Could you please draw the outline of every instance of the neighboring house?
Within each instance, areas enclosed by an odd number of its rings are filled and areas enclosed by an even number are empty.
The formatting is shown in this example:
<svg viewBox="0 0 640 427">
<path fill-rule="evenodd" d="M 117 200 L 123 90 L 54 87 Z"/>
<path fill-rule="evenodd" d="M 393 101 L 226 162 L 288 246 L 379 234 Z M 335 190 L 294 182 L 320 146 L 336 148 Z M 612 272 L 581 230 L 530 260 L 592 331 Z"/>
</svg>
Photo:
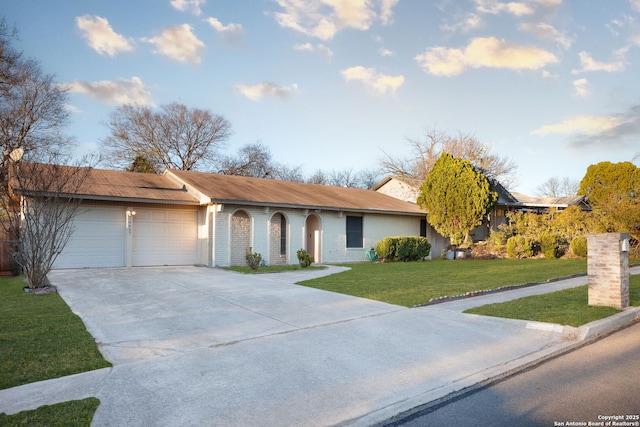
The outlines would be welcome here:
<svg viewBox="0 0 640 427">
<path fill-rule="evenodd" d="M 546 213 L 553 209 L 557 211 L 562 211 L 571 206 L 578 206 L 581 210 L 590 211 L 591 207 L 585 196 L 575 196 L 552 198 L 535 198 L 522 194 L 513 192 L 512 194 L 518 201 L 518 210 L 525 211 L 529 211 L 539 213 Z"/>
<path fill-rule="evenodd" d="M 578 206 L 583 210 L 591 210 L 585 196 L 579 196 L 556 198 L 534 198 L 518 193 L 512 193 L 495 180 L 490 183 L 494 191 L 498 192 L 498 200 L 495 208 L 489 215 L 484 224 L 472 230 L 471 234 L 474 241 L 479 241 L 487 238 L 491 230 L 498 230 L 499 226 L 508 222 L 507 213 L 511 211 L 528 211 L 540 213 L 547 213 L 550 209 L 563 210 L 570 206 Z M 416 203 L 422 182 L 414 179 L 389 176 L 385 178 L 372 189 L 376 191 L 407 202 Z M 449 247 L 449 239 L 443 237 L 427 223 L 425 235 L 432 244 L 432 257 L 436 257 Z"/>
<path fill-rule="evenodd" d="M 75 230 L 70 241 L 56 261 L 54 268 L 122 267 L 139 266 L 184 265 L 227 266 L 245 264 L 245 254 L 249 248 L 261 254 L 269 264 L 297 264 L 297 250 L 302 248 L 311 253 L 317 263 L 365 261 L 365 251 L 385 237 L 400 235 L 420 235 L 426 213 L 415 205 L 374 191 L 188 171 L 167 171 L 162 175 L 91 169 L 81 190 L 70 196 L 82 199 L 81 210 L 74 222 Z"/>
</svg>

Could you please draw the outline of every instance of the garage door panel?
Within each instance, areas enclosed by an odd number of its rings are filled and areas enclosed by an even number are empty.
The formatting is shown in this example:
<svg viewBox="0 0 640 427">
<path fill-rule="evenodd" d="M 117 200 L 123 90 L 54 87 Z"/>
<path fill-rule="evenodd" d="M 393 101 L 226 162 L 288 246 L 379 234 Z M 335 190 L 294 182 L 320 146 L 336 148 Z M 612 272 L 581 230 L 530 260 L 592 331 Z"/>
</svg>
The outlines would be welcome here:
<svg viewBox="0 0 640 427">
<path fill-rule="evenodd" d="M 140 209 L 134 219 L 133 246 L 133 266 L 168 265 L 192 265 L 196 263 L 197 232 L 197 210 L 166 210 Z"/>
<path fill-rule="evenodd" d="M 53 267 L 57 269 L 66 268 L 111 267 L 124 267 L 125 225 L 125 217 L 123 209 L 107 207 L 87 207 L 81 209 L 74 220 L 74 231 L 70 240 L 56 260 Z"/>
</svg>

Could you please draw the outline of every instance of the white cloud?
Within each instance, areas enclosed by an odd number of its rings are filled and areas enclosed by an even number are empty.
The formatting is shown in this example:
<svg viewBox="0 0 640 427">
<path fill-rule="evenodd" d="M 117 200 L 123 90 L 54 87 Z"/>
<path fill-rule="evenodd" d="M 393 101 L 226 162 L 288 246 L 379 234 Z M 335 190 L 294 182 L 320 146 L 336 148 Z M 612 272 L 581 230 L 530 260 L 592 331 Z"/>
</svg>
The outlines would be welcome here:
<svg viewBox="0 0 640 427">
<path fill-rule="evenodd" d="M 338 31 L 348 28 L 363 30 L 368 30 L 377 17 L 385 25 L 391 23 L 393 8 L 399 0 L 378 0 L 379 11 L 376 11 L 375 4 L 370 0 L 273 0 L 285 11 L 274 13 L 274 17 L 281 27 L 291 29 L 322 40 L 331 40 Z"/>
<path fill-rule="evenodd" d="M 572 40 L 567 36 L 561 32 L 551 25 L 546 23 L 539 23 L 535 24 L 531 23 L 524 23 L 519 26 L 524 31 L 533 34 L 539 37 L 544 38 L 555 40 L 559 45 L 566 49 L 572 46 Z"/>
<path fill-rule="evenodd" d="M 381 5 L 380 18 L 381 22 L 385 25 L 392 23 L 393 9 L 399 0 L 381 0 Z"/>
<path fill-rule="evenodd" d="M 587 52 L 583 51 L 579 53 L 580 60 L 582 68 L 578 70 L 573 70 L 572 73 L 588 72 L 595 71 L 616 72 L 624 70 L 625 66 L 624 62 L 618 61 L 607 63 L 595 61 Z"/>
<path fill-rule="evenodd" d="M 548 64 L 558 62 L 557 58 L 551 53 L 543 49 L 532 46 L 520 45 L 493 37 L 473 39 L 463 50 L 440 47 L 427 49 L 423 54 L 416 55 L 414 58 L 425 71 L 435 75 L 451 76 L 460 74 L 468 68 L 478 68 L 482 67 L 514 69 L 540 69 Z"/>
<path fill-rule="evenodd" d="M 388 57 L 395 56 L 395 52 L 385 48 L 380 48 L 379 50 L 379 54 L 383 57 Z"/>
<path fill-rule="evenodd" d="M 119 79 L 115 81 L 101 81 L 95 82 L 77 81 L 66 85 L 70 92 L 77 93 L 82 93 L 106 103 L 111 104 L 132 104 L 154 106 L 155 104 L 149 90 L 140 78 L 134 76 L 130 80 L 123 79 Z"/>
<path fill-rule="evenodd" d="M 636 10 L 640 12 L 640 0 L 630 0 L 631 6 Z"/>
<path fill-rule="evenodd" d="M 400 75 L 396 76 L 390 76 L 379 73 L 374 68 L 367 68 L 360 66 L 356 66 L 343 70 L 341 73 L 344 79 L 348 81 L 354 80 L 362 82 L 366 86 L 372 89 L 379 94 L 384 94 L 387 92 L 395 93 L 396 89 L 404 83 L 404 76 Z"/>
<path fill-rule="evenodd" d="M 231 23 L 224 25 L 217 19 L 213 17 L 211 17 L 206 20 L 209 24 L 217 33 L 221 34 L 226 41 L 233 44 L 237 44 L 241 41 L 244 34 L 244 30 L 241 24 Z"/>
<path fill-rule="evenodd" d="M 282 86 L 272 83 L 266 82 L 262 82 L 254 85 L 248 85 L 238 84 L 234 86 L 235 90 L 251 100 L 258 101 L 265 97 L 289 98 L 297 93 L 298 89 L 297 83 L 289 86 Z"/>
<path fill-rule="evenodd" d="M 499 0 L 473 0 L 476 6 L 476 10 L 481 13 L 492 14 L 508 13 L 517 16 L 531 15 L 535 12 L 530 6 L 523 2 L 508 2 L 504 3 Z"/>
<path fill-rule="evenodd" d="M 328 47 L 322 44 L 314 45 L 310 43 L 306 43 L 302 44 L 297 44 L 293 46 L 293 49 L 297 51 L 307 51 L 316 54 L 320 56 L 328 62 L 332 62 L 331 61 L 334 55 L 332 50 Z"/>
<path fill-rule="evenodd" d="M 76 18 L 76 25 L 82 32 L 83 37 L 86 39 L 90 47 L 100 54 L 104 54 L 113 56 L 120 52 L 132 51 L 133 47 L 126 38 L 114 32 L 107 19 L 97 16 L 84 15 Z"/>
<path fill-rule="evenodd" d="M 581 148 L 587 146 L 600 146 L 609 150 L 613 148 L 615 144 L 621 145 L 626 143 L 632 146 L 637 143 L 640 132 L 640 105 L 633 105 L 620 113 L 604 116 L 577 116 L 556 124 L 544 126 L 532 132 L 532 134 L 543 136 L 551 134 L 569 134 L 569 145 L 575 148 Z"/>
<path fill-rule="evenodd" d="M 201 5 L 205 4 L 206 0 L 171 0 L 171 6 L 175 9 L 184 12 L 191 11 L 194 15 L 199 16 L 202 14 Z"/>
<path fill-rule="evenodd" d="M 588 85 L 588 81 L 586 78 L 582 78 L 574 81 L 573 84 L 575 91 L 576 95 L 580 97 L 586 97 L 590 95 L 590 91 Z"/>
<path fill-rule="evenodd" d="M 155 45 L 157 49 L 156 52 L 178 61 L 193 64 L 199 64 L 201 61 L 202 52 L 204 48 L 204 43 L 197 38 L 193 32 L 191 25 L 184 24 L 179 26 L 166 28 L 160 36 L 145 40 Z"/>
<path fill-rule="evenodd" d="M 476 29 L 481 28 L 484 24 L 483 20 L 478 14 L 471 13 L 457 19 L 453 24 L 444 24 L 440 25 L 440 30 L 447 32 L 456 32 L 467 33 Z"/>
<path fill-rule="evenodd" d="M 549 71 L 545 70 L 543 70 L 542 73 L 542 77 L 546 79 L 556 79 L 560 76 L 559 75 L 550 73 Z"/>
<path fill-rule="evenodd" d="M 532 132 L 532 134 L 542 136 L 550 134 L 570 134 L 577 133 L 587 135 L 595 135 L 609 131 L 620 125 L 621 121 L 617 118 L 612 116 L 578 116 L 566 120 L 560 123 L 551 125 L 546 125 Z"/>
</svg>

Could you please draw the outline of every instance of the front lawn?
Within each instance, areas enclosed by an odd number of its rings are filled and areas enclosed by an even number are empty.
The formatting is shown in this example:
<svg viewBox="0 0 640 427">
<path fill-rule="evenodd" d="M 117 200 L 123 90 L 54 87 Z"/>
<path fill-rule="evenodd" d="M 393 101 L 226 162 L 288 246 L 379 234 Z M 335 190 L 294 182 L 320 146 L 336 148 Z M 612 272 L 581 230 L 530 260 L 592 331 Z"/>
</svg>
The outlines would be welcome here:
<svg viewBox="0 0 640 427">
<path fill-rule="evenodd" d="M 434 260 L 422 262 L 396 263 L 359 263 L 346 265 L 352 270 L 321 278 L 299 282 L 298 284 L 315 288 L 381 301 L 402 306 L 411 307 L 429 302 L 433 298 L 459 295 L 474 291 L 493 289 L 504 286 L 522 284 L 532 282 L 543 282 L 549 279 L 587 272 L 587 262 L 583 259 L 501 259 L 497 260 Z"/>
<path fill-rule="evenodd" d="M 59 427 L 87 427 L 91 425 L 91 422 L 100 402 L 97 398 L 88 398 L 86 399 L 67 402 L 54 405 L 45 405 L 35 410 L 25 411 L 12 415 L 7 415 L 0 412 L 0 426 L 36 426 Z"/>
<path fill-rule="evenodd" d="M 58 294 L 37 295 L 24 293 L 22 277 L 0 279 L 0 373 L 0 390 L 24 384 L 88 371 L 111 366 L 101 355 L 92 336 L 88 333 L 82 321 L 69 308 Z"/>
<path fill-rule="evenodd" d="M 587 323 L 607 317 L 619 312 L 619 310 L 609 307 L 597 307 L 588 305 L 588 285 L 575 288 L 567 289 L 547 294 L 526 297 L 506 302 L 487 305 L 466 310 L 465 313 L 477 314 L 489 316 L 545 322 L 578 327 Z M 630 306 L 640 306 L 640 275 L 631 275 L 629 281 Z"/>
</svg>

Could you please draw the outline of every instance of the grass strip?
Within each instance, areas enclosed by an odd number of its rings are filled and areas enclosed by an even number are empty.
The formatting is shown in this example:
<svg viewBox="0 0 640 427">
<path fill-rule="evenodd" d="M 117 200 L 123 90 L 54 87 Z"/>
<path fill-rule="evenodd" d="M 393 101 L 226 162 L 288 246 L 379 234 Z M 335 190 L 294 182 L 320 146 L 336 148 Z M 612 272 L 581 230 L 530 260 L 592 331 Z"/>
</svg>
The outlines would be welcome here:
<svg viewBox="0 0 640 427">
<path fill-rule="evenodd" d="M 310 266 L 303 268 L 298 265 L 277 265 L 273 266 L 264 266 L 254 270 L 247 266 L 235 266 L 223 268 L 226 270 L 239 272 L 245 274 L 258 274 L 279 273 L 292 271 L 311 270 L 322 270 L 327 268 L 324 266 Z"/>
<path fill-rule="evenodd" d="M 311 287 L 409 307 L 427 303 L 434 298 L 461 295 L 469 292 L 494 289 L 504 286 L 515 285 L 533 282 L 544 282 L 553 278 L 563 277 L 587 272 L 587 262 L 583 259 L 500 259 L 496 260 L 434 260 L 422 262 L 394 263 L 359 263 L 346 265 L 352 270 L 325 277 L 299 282 L 298 284 Z"/>
<path fill-rule="evenodd" d="M 101 355 L 92 336 L 88 333 L 81 319 L 72 312 L 61 297 L 56 293 L 41 295 L 23 292 L 24 284 L 21 277 L 0 279 L 0 373 L 0 390 L 20 385 L 64 376 L 111 366 Z"/>
<path fill-rule="evenodd" d="M 97 398 L 87 398 L 87 399 L 71 401 L 53 405 L 45 405 L 35 410 L 25 411 L 12 415 L 7 415 L 0 412 L 0 426 L 15 427 L 21 426 L 40 427 L 89 427 L 100 402 Z"/>
<path fill-rule="evenodd" d="M 588 286 L 580 286 L 580 287 L 562 290 L 547 294 L 527 297 L 502 303 L 497 303 L 468 309 L 464 313 L 476 314 L 496 317 L 544 322 L 577 327 L 616 314 L 619 310 L 609 307 L 588 306 Z M 630 306 L 640 306 L 640 275 L 632 275 L 629 280 Z"/>
</svg>

